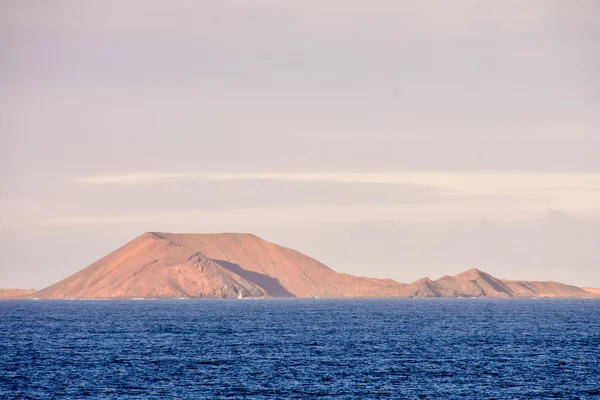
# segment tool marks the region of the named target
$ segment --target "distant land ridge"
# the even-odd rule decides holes
[[[399,283],[393,280],[361,277],[336,272],[316,260],[294,250],[271,243],[251,234],[237,233],[203,234],[180,234],[149,232],[142,235],[78,272],[44,289],[33,292],[0,292],[0,298],[204,298],[323,297],[331,298],[354,297],[387,297],[416,298],[443,297],[496,297],[500,298],[523,297],[529,298],[546,297],[600,297],[600,289],[586,289],[555,282],[517,281],[496,278],[475,268],[454,276],[445,276],[437,280],[422,278],[410,284]]]
[[[13,298],[25,296],[32,293],[36,292],[36,290],[32,289],[0,289],[0,299],[7,298]]]

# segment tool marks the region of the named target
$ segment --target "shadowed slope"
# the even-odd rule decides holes
[[[175,245],[187,248],[200,249],[208,257],[214,260],[220,260],[237,265],[244,270],[268,276],[276,280],[287,291],[298,297],[366,297],[397,296],[400,290],[388,280],[366,279],[346,274],[338,273],[314,259],[294,250],[271,243],[251,234],[235,234],[231,233],[215,234],[181,234],[157,233],[155,234]]]
[[[263,274],[242,269],[239,265],[231,263],[227,261],[219,260],[212,260],[229,271],[240,276],[248,281],[253,282],[266,290],[268,294],[274,297],[292,297],[294,296],[275,279]]]

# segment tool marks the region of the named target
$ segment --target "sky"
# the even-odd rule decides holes
[[[409,282],[428,275],[432,279],[476,267],[500,278],[560,281],[581,286],[600,286],[600,4],[595,0],[410,0],[236,0],[110,0],[91,2],[68,0],[2,0],[0,10],[0,287],[42,288],[72,274],[146,231],[201,233],[246,231],[312,256],[337,271]]]

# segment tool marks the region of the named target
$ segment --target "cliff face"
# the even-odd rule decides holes
[[[49,287],[29,295],[34,298],[150,298],[203,297],[229,298],[248,297],[593,297],[593,292],[555,282],[532,282],[497,279],[486,273],[473,269],[454,276],[446,276],[434,281],[426,277],[407,285],[392,280],[360,277],[338,273],[315,260],[294,250],[273,244],[250,234],[190,234],[146,233],[80,271]]]

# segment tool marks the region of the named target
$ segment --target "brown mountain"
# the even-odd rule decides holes
[[[336,297],[398,296],[402,285],[394,281],[355,277],[351,275],[337,273],[319,262],[296,251],[270,243],[250,234],[186,234],[146,233],[79,272],[47,288],[34,293],[31,297],[44,298],[114,298],[161,297]]]
[[[532,282],[497,279],[488,274],[475,269],[453,276],[446,276],[434,281],[426,277],[407,285],[392,280],[360,277],[335,272],[319,262],[294,250],[273,244],[250,234],[188,234],[146,233],[80,271],[49,287],[28,296],[34,298],[90,298],[209,297],[227,298],[246,297],[589,297],[594,295],[577,287],[554,282]]]

